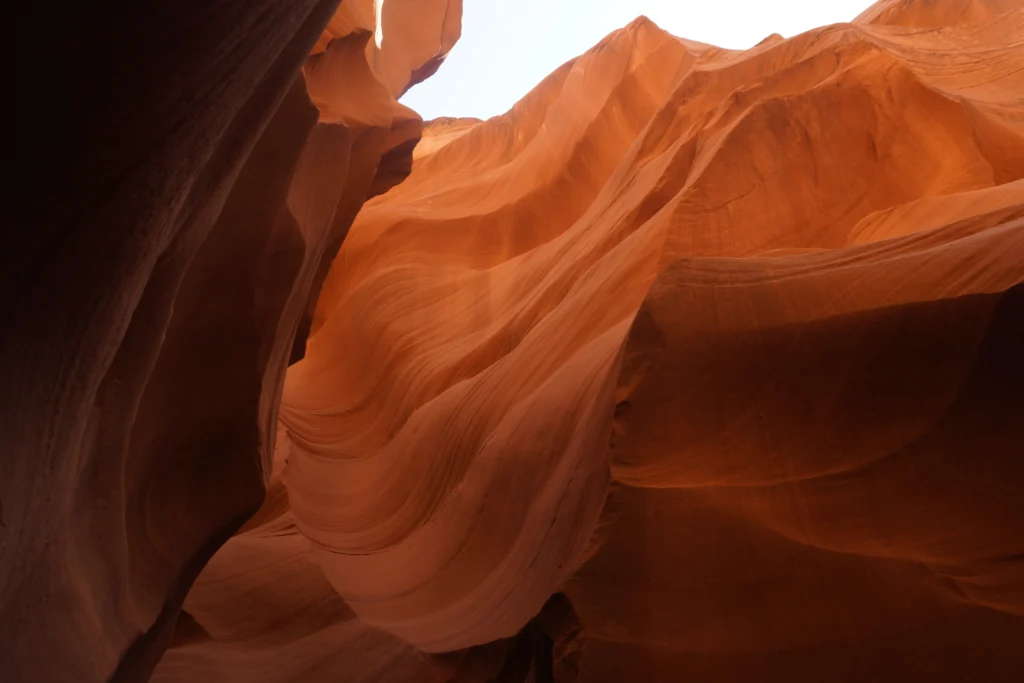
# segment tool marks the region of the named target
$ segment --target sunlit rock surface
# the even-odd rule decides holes
[[[881,3],[857,21],[733,52],[679,39],[641,18],[555,72],[505,115],[483,122],[444,120],[428,127],[407,180],[364,205],[328,275],[314,317],[305,358],[288,371],[281,414],[291,512],[326,578],[360,620],[428,652],[452,651],[512,635],[557,591],[565,591],[581,620],[579,672],[581,681],[678,680],[1009,680],[1018,675],[1024,634],[1024,460],[1022,350],[1024,255],[1024,12],[1012,3]]]

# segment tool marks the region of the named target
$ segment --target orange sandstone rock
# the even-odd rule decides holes
[[[211,555],[260,508],[270,468],[284,369],[301,352],[316,291],[360,204],[404,175],[421,122],[393,99],[424,68],[442,58],[458,35],[459,3],[388,3],[389,41],[349,58],[347,77],[361,76],[345,107],[316,108],[317,93],[346,81],[302,66],[330,21],[326,58],[367,40],[330,20],[338,0],[286,2],[119,3],[106,11],[73,7],[58,18],[44,6],[19,10],[16,90],[18,187],[3,250],[0,349],[0,620],[0,678],[6,681],[146,681],[171,638],[181,602]]]
[[[564,590],[581,618],[579,680],[1011,680],[1018,667],[1024,611],[1022,467],[1024,395],[1020,341],[1024,319],[1024,107],[1024,14],[1018,6],[980,3],[943,3],[881,3],[859,20],[733,52],[674,38],[642,18],[557,70],[506,114],[484,122],[443,122],[427,127],[407,180],[363,206],[323,285],[304,359],[288,370],[281,414],[289,453],[284,475],[297,528],[312,541],[323,574],[360,620],[431,653],[469,647],[514,634],[555,591]]]
[[[1016,0],[882,0],[855,20],[735,52],[671,36],[642,17],[558,69],[502,117],[422,122],[395,98],[442,60],[458,34],[460,3],[360,2],[256,8],[221,2],[213,10],[178,2],[168,18],[131,9],[115,41],[87,21],[64,21],[33,82],[18,82],[19,160],[31,188],[15,202],[17,232],[3,269],[2,432],[3,562],[0,589],[4,676],[13,680],[145,680],[175,682],[438,681],[1016,681],[1024,638],[1024,429],[1024,11]]]

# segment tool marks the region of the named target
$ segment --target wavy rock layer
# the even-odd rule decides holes
[[[285,367],[301,355],[318,287],[361,202],[407,173],[420,119],[393,98],[444,56],[459,33],[459,2],[412,3],[393,0],[375,18],[372,2],[350,2],[332,19],[338,0],[186,2],[120,3],[106,11],[71,7],[55,22],[50,8],[19,9],[17,89],[17,166],[20,182],[0,267],[0,401],[4,407],[0,430],[0,621],[3,625],[0,678],[10,681],[130,681],[147,679],[171,637],[181,601],[208,559],[261,505],[270,468]],[[347,20],[369,8],[370,24]]]
[[[447,120],[428,127],[407,180],[364,205],[322,286],[304,359],[288,370],[282,407],[281,466],[295,528],[313,543],[309,556],[361,623],[431,653],[467,648],[516,634],[555,592],[564,590],[583,624],[577,641],[559,640],[552,657],[578,658],[579,680],[1009,680],[1019,670],[1024,629],[1024,501],[1018,493],[1024,477],[1024,352],[1024,13],[1016,2],[881,2],[857,20],[736,52],[678,39],[640,19],[556,71],[505,115],[483,122]]]

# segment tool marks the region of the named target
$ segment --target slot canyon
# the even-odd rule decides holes
[[[436,72],[462,33],[462,0],[121,0],[62,8],[16,1],[15,186],[0,262],[0,679],[6,683],[866,683],[1014,683],[1024,673],[1024,0],[880,0],[854,19],[736,51],[675,36],[641,16],[554,71],[501,116],[425,120],[398,99]]]

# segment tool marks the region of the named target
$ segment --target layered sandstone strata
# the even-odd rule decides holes
[[[23,680],[142,680],[169,642],[154,681],[436,681],[1016,681],[1024,632],[1024,428],[1024,11],[1017,0],[882,0],[856,20],[735,52],[673,37],[642,18],[557,70],[506,114],[486,121],[445,119],[421,127],[396,96],[435,67],[457,35],[457,4],[388,2],[267,10],[220,3],[183,42],[175,29],[201,9],[182,2],[175,17],[136,16],[114,45],[100,45],[87,21],[61,23],[55,38],[25,107],[26,171],[36,182],[16,206],[24,246],[7,251],[5,302],[3,443],[16,445],[2,472],[4,555],[0,584],[6,671]],[[72,127],[63,112],[85,110],[88,97],[107,107]],[[108,60],[74,62],[71,47]]]
[[[367,196],[381,191],[408,172],[410,153],[421,124],[417,116],[394,100],[407,86],[436,68],[460,32],[459,0],[359,2],[329,0],[181,1],[76,6],[56,14],[48,5],[20,8],[17,15],[16,174],[19,181],[0,265],[0,402],[0,547],[0,677],[8,682],[146,680],[169,641],[182,600],[207,560],[261,505],[270,471],[285,366],[300,356],[316,291],[355,214]]]
[[[324,284],[304,359],[288,370],[282,409],[290,509],[328,581],[360,620],[430,653],[461,649],[515,634],[556,591],[564,590],[582,620],[580,680],[1009,680],[1024,640],[1024,503],[1022,346],[1024,258],[1024,13],[1016,3],[898,3],[881,3],[858,20],[737,52],[681,40],[640,19],[555,72],[505,115],[481,123],[445,121],[427,133],[407,180],[363,207]]]

